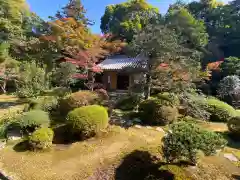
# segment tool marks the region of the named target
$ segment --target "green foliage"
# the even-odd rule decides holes
[[[222,72],[224,76],[235,75],[240,75],[240,70],[239,72],[240,66],[240,59],[237,57],[229,57],[225,59],[224,62],[220,65],[221,71]]]
[[[75,73],[76,75],[77,70],[75,65],[71,63],[65,62],[63,63],[61,63],[57,69],[54,69],[54,71],[52,73],[51,79],[53,84],[56,86],[63,87],[69,87],[74,81],[72,77]]]
[[[238,116],[236,117],[234,117],[229,120],[227,126],[228,124],[228,128],[230,132],[231,133],[239,139],[240,139],[240,117]]]
[[[6,137],[6,127],[3,123],[1,126],[0,124],[0,140],[3,139],[7,138]]]
[[[16,82],[17,88],[17,95],[22,98],[27,97],[33,97],[39,95],[43,92],[46,87],[45,78],[45,73],[43,69],[38,67],[37,64],[33,63],[25,63],[20,67],[19,74],[18,78]]]
[[[157,94],[156,98],[157,97],[161,102],[162,100],[162,104],[173,106],[178,106],[180,105],[180,101],[177,95],[173,93],[164,92],[162,93]]]
[[[190,44],[189,45],[197,47],[204,47],[208,42],[208,35],[206,31],[206,27],[204,23],[204,21],[196,19],[186,8],[181,7],[179,8],[170,8],[170,9],[167,15],[167,24],[172,28],[176,29],[177,32],[181,34],[186,42]]]
[[[232,117],[234,117],[236,114],[236,112],[234,108],[226,103],[215,98],[208,98],[207,100],[208,106],[207,111],[210,112],[211,115],[210,118],[211,121],[226,122]]]
[[[55,111],[58,109],[58,98],[53,96],[47,96],[45,97],[36,99],[32,99],[29,101],[27,109],[25,109],[25,111],[34,110],[42,110],[46,112],[50,112]]]
[[[208,104],[207,99],[205,96],[194,93],[195,94],[189,93],[184,93],[180,95],[181,103],[182,111],[179,112],[183,115],[185,115],[190,116],[195,118],[205,120],[209,120],[211,114],[209,113],[207,109],[208,109]]]
[[[140,103],[139,108],[140,113],[142,121],[145,123],[150,124],[165,125],[171,123],[176,120],[177,120],[178,116],[178,109],[174,106],[166,106],[159,100],[155,98],[151,98]]]
[[[132,0],[123,3],[114,5],[110,5],[106,7],[105,12],[101,19],[101,30],[105,33],[109,33],[113,34],[119,38],[126,39],[130,43],[132,39],[134,34],[141,30],[145,27],[152,21],[160,16],[157,8],[154,7],[149,4],[144,0]]]
[[[170,128],[169,132],[163,139],[163,150],[164,156],[168,162],[172,162],[182,160],[182,158],[184,158],[190,161],[191,163],[196,164],[197,160],[197,154],[198,150],[202,151],[207,155],[213,154],[219,149],[226,145],[226,141],[219,135],[213,132],[210,132],[202,129],[198,126],[192,123],[182,121],[171,125]]]
[[[123,110],[131,110],[136,109],[138,104],[139,104],[141,99],[140,96],[135,94],[136,95],[130,95],[119,100],[118,101],[116,104],[116,108]]]
[[[73,93],[62,98],[59,103],[61,113],[63,113],[65,115],[72,110],[79,107],[84,106],[91,105],[99,103],[99,98],[97,94],[91,91],[79,91],[74,93]]]
[[[48,127],[50,123],[50,121],[48,113],[41,110],[31,110],[33,111],[26,112],[21,118],[21,126],[23,130],[27,133],[32,132],[37,128],[42,127]]]
[[[166,171],[172,173],[174,175],[174,179],[172,180],[190,180],[190,179],[186,174],[183,168],[180,167],[176,165],[164,165],[160,167],[160,170]]]
[[[32,133],[29,137],[29,143],[32,149],[35,150],[44,150],[48,149],[52,146],[52,142],[53,140],[54,134],[53,130],[49,128],[44,127],[39,129],[38,129]]]
[[[91,137],[98,133],[102,130],[106,128],[108,125],[108,115],[107,111],[104,107],[96,105],[92,105],[90,106],[86,106],[78,108],[75,109],[68,114],[67,119],[67,124],[70,126],[72,133],[77,134],[82,138],[86,138]]]

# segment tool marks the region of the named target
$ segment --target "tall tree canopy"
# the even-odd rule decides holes
[[[128,1],[120,4],[110,5],[106,7],[105,12],[101,19],[101,26],[100,26],[103,33],[110,33],[116,36],[121,39],[126,39],[129,43],[132,39],[134,34],[144,28],[151,21],[159,17],[159,13],[158,9],[152,6],[145,1],[147,0],[130,0]]]

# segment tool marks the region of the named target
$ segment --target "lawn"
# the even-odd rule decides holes
[[[223,157],[224,153],[231,153],[240,158],[240,144],[230,140],[228,146],[221,152],[215,156],[205,157],[201,155],[197,167],[186,166],[179,164],[166,165],[162,159],[161,146],[161,140],[165,132],[160,132],[153,128],[141,126],[137,127],[133,126],[127,129],[117,126],[111,125],[108,129],[100,134],[100,135],[85,141],[66,144],[60,143],[56,141],[52,149],[46,152],[32,152],[24,149],[21,142],[8,142],[7,147],[0,151],[0,170],[5,171],[8,175],[12,175],[14,179],[27,180],[60,180],[64,179],[73,180],[80,180],[84,179],[91,180],[113,179],[120,180],[158,180],[162,179],[169,180],[186,180],[190,179],[197,180],[211,180],[216,179],[220,180],[239,179],[240,173],[239,162],[232,162]],[[227,128],[226,124],[222,123],[198,122],[198,124],[204,128],[222,133],[227,137]],[[12,97],[10,102],[19,102],[16,98]],[[5,108],[5,110],[14,109],[17,105]],[[6,103],[6,100],[1,101]]]

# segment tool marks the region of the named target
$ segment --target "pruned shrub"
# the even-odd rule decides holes
[[[72,110],[79,107],[84,106],[90,105],[97,104],[99,103],[99,99],[98,95],[94,92],[90,91],[80,91],[73,93],[61,99],[60,98],[59,104],[61,113],[64,115],[65,115]]]
[[[97,93],[101,100],[109,100],[109,96],[106,90],[104,89],[96,89],[95,92]]]
[[[34,97],[41,94],[46,88],[45,77],[45,73],[43,68],[38,67],[36,63],[23,63],[20,68],[19,71],[19,75],[16,82],[17,90],[16,94],[21,98],[32,97]]]
[[[91,137],[98,133],[103,129],[105,129],[108,125],[108,115],[107,111],[104,107],[97,105],[93,105],[89,106],[86,106],[74,109],[74,110],[70,112],[67,116],[67,123],[71,129],[73,134],[77,134],[78,135],[82,138],[86,138]]]
[[[48,113],[41,110],[31,110],[33,111],[26,112],[21,118],[21,127],[24,131],[26,133],[30,133],[36,130],[37,128],[42,127],[48,127],[50,123],[50,121]]]
[[[229,120],[227,126],[228,124],[228,128],[231,134],[234,135],[235,138],[240,139],[240,118],[238,115],[237,117],[233,117]]]
[[[142,121],[147,124],[164,125],[171,123],[176,120],[177,120],[178,116],[178,109],[174,106],[168,106],[162,105],[162,102],[155,98],[151,98],[140,103],[139,108],[140,113]]]
[[[182,122],[173,123],[170,127],[169,133],[163,138],[163,152],[164,156],[168,162],[172,162],[182,160],[187,160],[194,164],[196,164],[197,160],[197,152],[200,150],[204,152],[206,156],[207,155],[213,154],[219,149],[226,145],[226,141],[218,134],[204,130],[198,126],[192,123],[180,121]]]
[[[210,116],[210,114],[207,109],[208,109],[208,107],[207,98],[202,95],[197,94],[185,93],[181,95],[180,96],[181,104],[181,108],[179,108],[179,112],[183,115],[187,116],[191,116],[191,117],[203,120],[209,120]]]
[[[209,111],[211,115],[210,118],[211,121],[226,122],[232,117],[234,117],[236,114],[236,112],[234,108],[226,103],[215,98],[209,98],[208,100],[207,98],[208,108],[208,113]]]
[[[32,133],[29,137],[29,142],[31,149],[36,150],[44,150],[49,149],[52,145],[53,138],[54,134],[53,130],[49,128],[44,127],[39,129],[38,129]]]
[[[6,137],[6,126],[3,124],[4,125],[0,125],[0,140],[3,139],[7,138]]]
[[[42,98],[36,99],[30,99],[27,106],[26,106],[24,110],[26,111],[33,110],[42,110],[46,112],[50,112],[55,111],[58,109],[58,98],[53,96],[47,96]]]
[[[116,104],[116,108],[123,110],[132,110],[137,107],[137,106],[140,102],[141,99],[139,95],[129,95],[126,97],[124,97],[117,102]]]
[[[157,95],[156,97],[163,103],[161,104],[173,106],[178,106],[180,105],[180,101],[177,95],[173,93],[163,92],[165,93],[161,93],[157,94]]]

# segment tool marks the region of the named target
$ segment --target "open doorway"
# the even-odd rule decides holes
[[[127,75],[122,74],[118,74],[117,79],[117,89],[122,90],[127,90],[129,86],[129,76]]]

